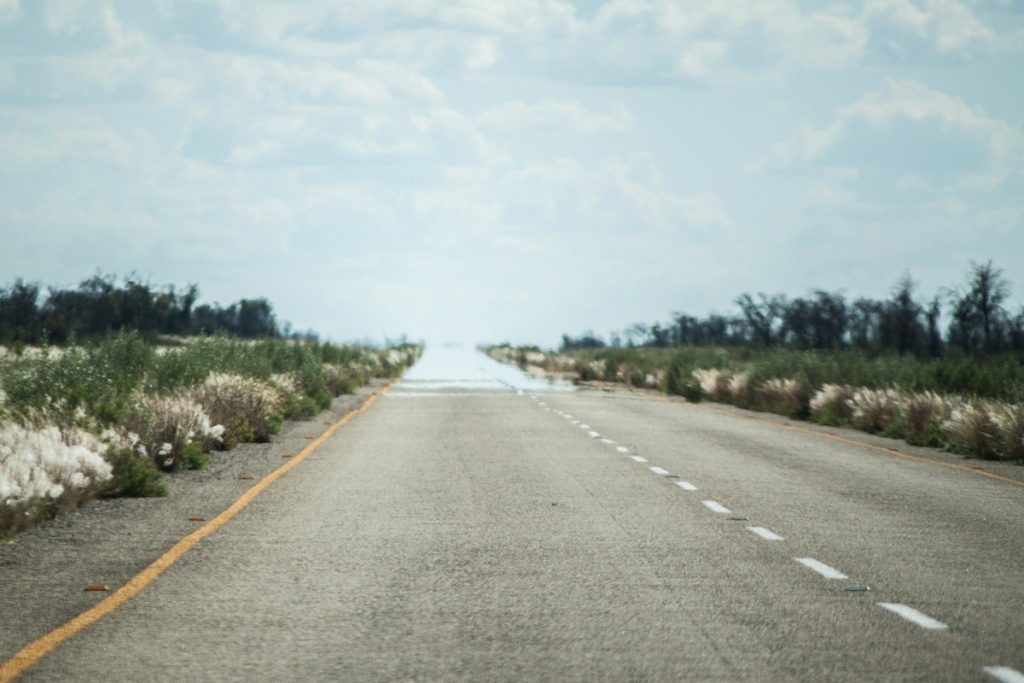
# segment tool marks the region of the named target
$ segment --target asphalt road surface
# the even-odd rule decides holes
[[[862,445],[881,441],[831,429],[854,443],[836,440],[824,431],[712,406],[693,406],[645,394],[556,388],[464,349],[429,349],[417,368],[127,604],[65,642],[24,673],[24,680],[608,680],[816,680],[1024,681],[1024,487],[970,472],[971,461],[920,451],[923,460],[911,460]],[[23,619],[20,632],[1,638],[6,658],[41,631]]]

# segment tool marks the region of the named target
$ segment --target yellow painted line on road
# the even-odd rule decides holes
[[[181,540],[104,600],[29,644],[0,666],[0,683],[7,683],[21,674],[59,646],[63,642],[116,610],[137,595],[203,539],[224,525],[244,509],[259,495],[278,479],[300,463],[357,414],[364,412],[377,399],[378,394],[374,393],[358,408],[351,411],[334,423],[294,457],[251,487],[229,507],[213,519]],[[380,393],[387,392],[385,387]]]
[[[721,414],[767,424],[802,433],[820,436],[849,445],[865,448],[901,458],[923,463],[966,472],[1024,488],[1024,481],[1015,479],[972,467],[953,463],[949,463],[907,453],[896,448],[876,445],[826,432],[819,431],[798,426],[793,424],[783,423],[762,419],[754,415],[748,415],[698,403],[684,402],[688,405],[712,411]]]

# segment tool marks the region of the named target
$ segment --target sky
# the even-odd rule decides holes
[[[1024,0],[715,1],[407,0],[264,2],[257,0],[0,0],[0,287],[18,278],[68,286],[97,273],[136,274],[156,284],[198,283],[205,302],[266,296],[282,318],[336,340],[391,337],[556,344],[563,332],[622,330],[633,322],[666,320],[674,312],[729,312],[741,292],[804,293],[813,287],[881,298],[908,271],[923,298],[963,282],[970,262],[993,259],[1014,285],[1013,305],[1024,303]]]

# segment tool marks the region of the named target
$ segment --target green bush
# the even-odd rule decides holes
[[[105,487],[102,492],[103,497],[162,497],[168,495],[168,489],[162,481],[162,474],[149,458],[136,455],[131,449],[120,449],[107,454],[107,458],[113,467],[113,478]]]
[[[192,470],[203,469],[209,466],[210,461],[200,445],[196,443],[191,443],[184,446],[181,453],[181,460],[185,469]]]

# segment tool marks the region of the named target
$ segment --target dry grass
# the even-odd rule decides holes
[[[72,509],[83,501],[93,497],[112,476],[112,468],[104,457],[109,446],[103,440],[80,428],[10,422],[0,425],[0,534],[8,534],[30,525],[42,517]]]
[[[208,376],[205,381],[191,392],[191,397],[205,409],[212,421],[224,427],[224,443],[229,447],[238,442],[268,440],[279,425],[283,402],[280,393],[270,384],[254,378],[222,373],[215,373]]]
[[[149,456],[158,467],[167,470],[180,469],[186,465],[184,461],[186,447],[196,443],[204,453],[221,442],[225,429],[221,424],[212,424],[210,416],[201,404],[185,393],[167,396],[138,394],[125,414],[120,425],[134,443],[136,439],[144,454]]]
[[[777,413],[796,417],[805,411],[805,399],[806,391],[801,383],[795,379],[771,378],[763,382],[756,392],[756,399],[760,408]]]
[[[873,390],[875,389],[856,389],[852,397],[847,401],[852,412],[851,423],[859,429],[871,433],[883,433],[889,431],[899,418],[900,412],[901,397],[898,391],[890,389]]]
[[[693,371],[692,375],[699,383],[702,394],[709,399],[716,401],[720,401],[725,400],[731,397],[730,386],[731,374],[717,369],[699,369]]]
[[[850,402],[855,393],[855,389],[846,385],[826,384],[811,398],[809,405],[811,418],[820,424],[833,425],[846,424],[852,422],[853,412]]]
[[[950,418],[943,425],[943,430],[950,440],[951,446],[956,450],[987,459],[997,459],[999,455],[999,426],[993,418],[992,406],[983,400],[967,403],[952,411]]]

